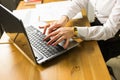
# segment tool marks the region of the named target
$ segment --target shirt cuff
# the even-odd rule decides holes
[[[78,37],[83,38],[81,39],[86,39],[88,35],[87,36],[88,32],[88,27],[77,27],[78,33]]]

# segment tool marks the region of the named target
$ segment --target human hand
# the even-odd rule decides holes
[[[61,16],[63,17],[59,20],[57,20],[48,24],[44,26],[40,26],[40,28],[44,28],[43,34],[45,34],[48,28],[48,34],[54,31],[59,28],[64,26],[68,21],[68,17],[66,16]]]
[[[63,47],[66,49],[69,44],[69,41],[72,36],[73,38],[74,32],[74,28],[72,27],[62,27],[52,32],[45,37],[44,40],[45,41],[49,39],[50,39],[47,43],[49,45],[55,46],[56,45],[64,40],[65,40],[65,43]],[[53,38],[51,38],[51,37],[52,37]]]

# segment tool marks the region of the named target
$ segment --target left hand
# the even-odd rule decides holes
[[[74,31],[73,27],[63,27],[59,28],[56,30],[47,35],[44,39],[45,42],[46,40],[50,39],[47,44],[49,45],[53,45],[54,46],[63,41],[64,39],[65,41],[65,43],[63,47],[66,49],[69,44],[69,40],[72,36],[73,38],[74,32]]]

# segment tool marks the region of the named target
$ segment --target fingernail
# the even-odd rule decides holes
[[[51,45],[54,46],[54,44]]]
[[[52,46],[57,46],[54,44],[52,44]]]

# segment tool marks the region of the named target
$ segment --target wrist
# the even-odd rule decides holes
[[[62,24],[63,22],[64,26],[69,20],[69,18],[67,16],[63,15],[60,20]]]

